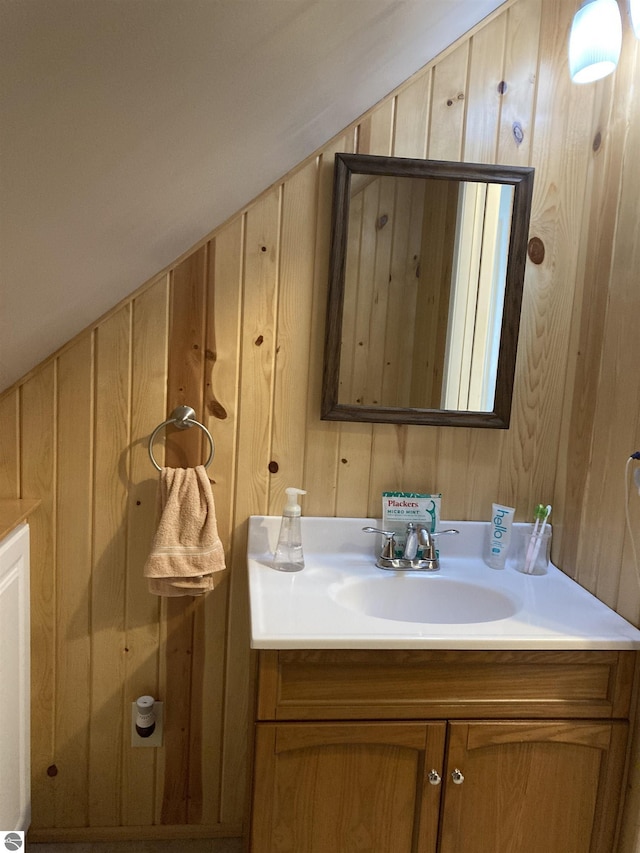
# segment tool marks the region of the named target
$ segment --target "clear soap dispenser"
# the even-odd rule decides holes
[[[287,502],[283,510],[278,542],[274,556],[274,567],[280,571],[293,572],[302,570],[304,566],[304,559],[301,535],[301,508],[298,502],[298,496],[306,494],[306,490],[290,487],[285,489],[287,496]]]

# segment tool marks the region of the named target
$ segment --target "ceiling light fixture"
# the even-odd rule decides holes
[[[587,0],[575,14],[571,29],[569,43],[569,63],[571,78],[574,83],[588,83],[602,78],[613,72],[617,66],[622,44],[622,22],[617,0]],[[638,4],[631,0],[633,6]]]

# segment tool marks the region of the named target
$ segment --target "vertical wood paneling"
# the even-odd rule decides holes
[[[436,445],[438,430],[429,428],[422,430],[416,427],[404,425],[381,425],[376,425],[372,454],[372,466],[369,500],[366,514],[376,518],[381,516],[382,506],[381,495],[384,490],[401,490],[430,493],[437,491],[435,472],[435,461],[430,452],[430,448]]]
[[[207,256],[206,245],[195,252],[174,269],[171,275],[171,295],[169,351],[168,414],[178,405],[191,405],[195,410],[197,415],[202,417],[204,365],[205,283]],[[202,449],[204,445],[202,438],[202,431],[197,429],[176,430],[170,427],[166,430],[167,440],[166,447],[171,450],[170,465],[183,467],[200,464],[203,460]]]
[[[353,283],[353,287],[348,286],[349,296],[344,302],[344,331],[343,338],[355,342],[352,347],[343,346],[341,356],[340,385],[339,397],[348,400],[364,400],[364,388],[367,372],[367,357],[369,350],[368,318],[367,301],[362,307],[359,303],[359,295],[361,291],[367,292],[367,285],[373,278],[375,267],[375,239],[379,192],[379,184],[373,181],[362,192],[355,195],[348,238],[347,247],[350,256],[345,266],[345,280]]]
[[[372,437],[373,431],[370,424],[342,424],[340,431],[339,452],[339,464],[337,480],[336,515],[359,517],[366,516],[368,505],[368,497],[370,489],[370,472]],[[366,454],[361,452],[364,446]]]
[[[393,140],[395,109],[395,97],[386,99],[372,110],[358,125],[358,139],[357,152],[363,154],[387,155],[391,154],[393,147]]]
[[[507,22],[503,83],[500,110],[500,124],[497,155],[497,162],[512,165],[531,165],[531,143],[535,130],[535,99],[538,74],[539,42],[542,0],[529,0],[511,5],[506,14]]]
[[[131,426],[128,489],[126,557],[127,567],[124,637],[124,654],[125,674],[122,714],[125,726],[122,748],[123,780],[121,795],[122,825],[149,825],[154,822],[157,749],[132,749],[126,731],[126,723],[131,712],[131,703],[140,695],[150,695],[164,700],[159,683],[160,632],[159,627],[160,601],[148,592],[143,570],[154,530],[157,476],[148,456],[147,439],[157,424],[165,420],[166,404],[167,369],[168,280],[164,278],[133,301],[131,361]],[[163,459],[161,443],[153,452],[161,465]]]
[[[434,159],[461,160],[465,117],[467,109],[467,79],[469,74],[470,43],[463,43],[433,69],[434,87],[432,101],[432,112],[428,156]],[[464,495],[468,493],[468,469],[459,458],[458,449],[469,444],[464,439],[471,434],[471,430],[453,430],[449,428],[438,428],[436,461],[434,465],[435,477],[432,472],[428,482],[432,483],[425,491],[443,493],[442,513],[446,517],[453,518],[462,517],[464,510]]]
[[[196,598],[191,602],[187,602],[186,611],[192,610],[192,645],[191,682],[188,698],[189,737],[188,746],[188,785],[186,814],[183,823],[194,825],[201,823],[204,797],[203,792],[202,769],[205,758],[203,754],[203,727],[205,723],[207,711],[203,703],[203,687],[207,653],[205,620],[206,616],[206,598]]]
[[[469,44],[465,41],[433,68],[433,87],[430,128],[427,156],[431,159],[459,161],[463,138],[469,49]]]
[[[393,145],[393,156],[426,158],[432,83],[432,72],[429,68],[398,94],[396,99],[395,122]],[[401,304],[394,309],[409,318],[408,323],[412,322],[411,318],[415,313],[415,302],[416,296],[412,295],[407,305]],[[398,399],[407,399],[407,390],[399,390],[403,383],[401,376],[396,375],[404,370],[401,362],[395,375],[395,381],[399,387],[398,392]],[[375,445],[380,450],[381,438],[390,434],[390,430],[384,430],[375,435]],[[419,333],[418,329],[414,327],[413,336],[405,335],[412,344]],[[372,465],[372,498],[376,468]],[[408,244],[408,257],[411,253],[413,233]],[[424,198],[420,206],[424,214]],[[416,290],[419,279],[415,279]],[[404,350],[405,354],[409,352],[408,348]],[[406,354],[404,358],[411,358]]]
[[[96,334],[95,458],[93,508],[93,552],[91,602],[91,707],[89,765],[89,823],[93,826],[118,826],[121,820],[122,755],[115,746],[123,741],[125,726],[122,714],[126,671],[123,646],[126,598],[126,516],[129,469],[130,397],[130,343],[131,309],[129,303],[101,325]]]
[[[87,773],[89,754],[88,720],[91,716],[91,579],[93,504],[94,364],[93,335],[86,334],[72,347],[60,356],[58,363],[56,538],[56,646],[55,763],[59,771],[55,779],[55,826],[84,826],[89,824]]]
[[[492,500],[499,500],[498,479],[499,468],[494,461],[500,458],[505,432],[497,430],[442,429],[440,437],[439,450],[441,455],[438,471],[438,480],[447,484],[443,492],[443,514],[450,518],[467,517],[475,511],[488,519]],[[495,19],[473,36],[470,43],[467,71],[468,79],[465,103],[465,120],[462,140],[461,159],[472,162],[495,163],[498,132],[500,103],[499,84],[503,76],[506,21],[506,14]],[[458,75],[462,75],[462,53]],[[433,143],[438,144],[439,138],[434,134]]]
[[[190,763],[192,664],[194,615],[195,608],[201,606],[201,601],[186,598],[170,598],[162,604],[166,607],[166,643],[163,676],[165,701],[167,710],[164,722],[164,756],[163,783],[160,822],[164,824],[187,824],[190,777]]]
[[[391,230],[388,226],[380,227],[382,217],[391,215],[393,203],[390,182],[377,180],[368,184],[363,192],[362,218],[357,231],[360,237],[359,260],[356,279],[356,295],[353,307],[355,337],[351,362],[350,395],[344,399],[370,406],[375,400],[379,404],[383,349],[381,344],[384,339],[384,333],[387,304],[391,241]]]
[[[191,754],[192,739],[199,737],[201,722],[201,704],[199,695],[202,673],[201,657],[193,655],[196,648],[201,652],[203,600],[177,596],[166,601],[166,644],[163,676],[166,707],[164,762],[164,784],[161,814],[161,822],[165,824],[189,823],[190,794],[194,795],[194,809],[201,800],[200,757]],[[202,418],[205,344],[206,282],[207,246],[199,248],[172,271],[170,300],[169,363],[167,406],[170,412],[178,405],[191,405]],[[195,428],[184,430],[167,430],[166,465],[178,467],[200,464],[203,460],[202,430]],[[198,634],[197,644],[194,634],[197,628]]]
[[[252,513],[279,512],[286,485],[307,487],[306,515],[379,515],[381,490],[443,491],[443,516],[486,520],[492,499],[511,503],[525,519],[537,501],[552,501],[561,567],[632,619],[640,619],[640,594],[622,510],[622,481],[625,458],[640,445],[640,381],[637,377],[638,225],[640,110],[631,97],[638,48],[627,33],[617,76],[590,87],[572,87],[566,71],[566,44],[574,0],[516,0],[389,97],[152,284],[0,398],[0,494],[42,499],[31,521],[33,560],[33,827],[44,835],[84,825],[106,840],[117,827],[145,826],[151,834],[237,833],[244,818],[252,677],[245,568],[246,520]],[[527,265],[512,422],[508,431],[323,422],[319,419],[334,152],[355,149],[364,153],[531,164],[536,168],[532,233],[544,242],[544,263]],[[146,455],[146,437],[180,403],[192,405],[214,435],[217,453],[210,471],[229,569],[214,592],[200,600],[159,600],[147,593],[141,571],[154,526],[156,474]],[[166,701],[165,745],[161,750],[130,749],[129,702],[148,690]],[[204,451],[199,430],[169,431],[166,462],[173,465],[196,465]],[[624,853],[632,853],[636,817],[630,813]],[[630,507],[632,523],[640,523],[638,501]],[[603,535],[603,501],[611,508]]]
[[[404,358],[412,364],[411,384],[412,405],[427,408],[440,408],[444,375],[446,341],[451,290],[452,264],[456,226],[459,188],[456,183],[448,181],[432,181],[424,191],[424,211],[420,231],[416,238],[415,250],[419,260],[420,280],[415,279],[416,294],[413,300],[415,330],[410,339],[411,345]]]
[[[630,330],[640,294],[634,273],[640,236],[634,195],[638,195],[640,179],[636,155],[640,125],[640,117],[635,86],[640,58],[638,46],[627,25],[623,46],[627,59],[617,73],[611,100],[604,96],[598,128],[605,149],[595,154],[602,155],[594,185],[594,211],[601,210],[601,220],[590,227],[598,243],[587,245],[587,252],[602,249],[603,260],[613,256],[610,278],[598,254],[587,268],[580,341],[592,329],[593,336],[601,346],[600,358],[589,348],[577,373],[571,424],[588,408],[587,422],[594,425],[590,436],[586,431],[577,448],[569,446],[567,476],[570,492],[577,500],[570,502],[572,524],[568,531],[569,544],[579,552],[573,566],[579,581],[613,601],[617,593],[616,609],[635,624],[640,624],[640,501],[631,481],[628,512],[631,531],[623,527],[623,467],[629,454],[640,449],[640,383],[627,376],[629,361],[638,351],[636,328]],[[636,726],[619,847],[620,853],[637,853],[640,849],[640,763],[639,756],[640,740]],[[591,292],[608,280],[607,298],[592,298],[594,317],[586,309]],[[619,207],[614,215],[614,201],[603,189],[616,184],[620,174]],[[611,543],[605,554],[596,536],[599,531],[601,539]],[[581,524],[577,523],[575,510],[582,505]],[[588,486],[579,503],[581,480]],[[609,101],[610,113],[605,112]]]
[[[443,490],[442,480],[438,470],[443,461],[439,446],[444,432],[441,428],[400,426],[386,428],[376,427],[373,454],[373,471],[369,512],[380,513],[380,489],[408,489],[421,492],[437,492]],[[469,45],[463,42],[432,69],[431,113],[428,132],[427,157],[437,160],[459,160],[464,123]],[[455,515],[455,507],[449,495],[450,487],[444,501],[449,516]]]
[[[393,140],[393,155],[399,157],[425,158],[427,149],[428,129],[432,80],[432,73],[430,69],[421,74],[397,95],[396,100],[395,126]]]
[[[595,91],[596,103],[591,130],[592,150],[589,162],[588,183],[590,217],[587,230],[588,238],[581,241],[574,313],[577,317],[572,333],[566,395],[563,417],[561,446],[566,447],[566,453],[562,456],[556,492],[565,505],[563,530],[557,540],[557,557],[572,575],[577,574],[581,519],[584,507],[586,518],[597,508],[597,502],[589,504],[585,499],[592,447],[591,443],[598,396],[598,387],[609,292],[603,284],[609,279],[618,223],[618,193],[611,193],[611,188],[619,186],[626,140],[626,128],[632,103],[635,62],[629,61],[622,63],[615,76],[601,80]],[[580,581],[592,591],[595,587],[595,566],[588,561],[582,568]],[[634,55],[635,40],[630,31],[625,43],[625,55],[630,58]]]
[[[209,248],[206,350],[205,405],[206,423],[216,442],[216,454],[210,472],[214,487],[218,530],[226,549],[227,567],[231,558],[229,545],[232,540],[235,487],[235,447],[238,419],[238,390],[243,221],[243,217],[238,217],[216,235]],[[228,608],[230,579],[228,571],[213,595],[208,595],[205,600],[206,664],[203,675],[202,698],[202,712],[205,723],[202,728],[202,822],[211,825],[220,822],[221,788],[234,783],[228,779],[222,786],[222,762],[225,726],[224,713],[224,692],[227,651]],[[227,722],[233,730],[233,717]]]
[[[217,234],[210,247],[207,310],[205,407],[206,423],[216,441],[216,453],[210,476],[215,485],[218,531],[224,543],[231,538],[233,526],[233,502],[235,486],[235,449],[238,420],[240,353],[243,259],[243,217],[237,217]]]
[[[268,509],[269,489],[269,474],[268,465],[271,460],[271,440],[276,338],[278,256],[280,243],[281,201],[279,187],[267,195],[246,214],[244,261],[242,345],[241,354],[240,399],[241,422],[238,439],[238,485],[237,502],[250,513]]]
[[[597,108],[592,129],[592,218],[589,229],[589,240],[584,241],[584,286],[575,373],[567,459],[567,517],[571,524],[562,549],[568,563],[575,566],[579,581],[614,606],[618,595],[619,572],[613,570],[605,577],[599,570],[600,561],[617,563],[622,554],[624,532],[620,528],[605,537],[609,547],[604,548],[599,535],[603,505],[615,516],[623,517],[622,468],[627,456],[636,449],[633,443],[636,420],[632,412],[636,385],[630,385],[628,394],[622,390],[621,378],[625,373],[624,333],[629,327],[624,324],[610,336],[614,327],[610,321],[633,309],[634,288],[629,292],[632,302],[628,303],[625,279],[632,269],[637,249],[637,228],[629,195],[635,192],[639,176],[630,154],[637,142],[639,114],[634,93],[638,63],[636,39],[626,29],[625,54],[628,58],[612,80],[602,81],[597,91]],[[627,616],[637,609],[640,597],[633,568],[621,596]],[[617,198],[606,187],[621,187]],[[623,353],[619,364],[616,351],[619,346]],[[609,290],[602,286],[609,279]],[[627,400],[631,407],[625,411]]]
[[[424,343],[423,329],[417,312],[420,272],[425,268],[421,262],[420,251],[424,213],[424,189],[421,180],[397,182],[395,214],[392,219],[391,263],[388,279],[388,291],[382,367],[383,375],[380,399],[383,405],[396,406],[399,400],[407,400],[415,382],[413,369],[414,360],[412,355],[416,348],[422,350]],[[421,387],[415,398],[414,406],[429,405],[424,391]]]
[[[269,512],[275,514],[280,512],[286,499],[284,490],[287,486],[314,488],[318,485],[304,482],[304,441],[307,413],[304,397],[297,391],[306,387],[309,365],[312,321],[313,265],[316,231],[318,163],[312,160],[307,166],[287,181],[283,197],[278,306],[274,402],[272,459],[278,463],[278,472],[272,475],[269,496]]]
[[[590,147],[590,129],[593,94],[587,87],[573,86],[566,72],[566,45],[573,12],[568,5],[544,2],[541,34],[540,76],[537,97],[537,112],[531,162],[537,167],[530,234],[539,237],[545,245],[544,264],[527,264],[513,406],[516,416],[506,437],[500,472],[500,491],[527,518],[531,518],[535,503],[553,503],[568,342],[571,328],[573,289],[562,284],[574,281],[577,267],[576,250],[583,223],[587,163]],[[554,521],[561,521],[561,508],[556,506]]]
[[[621,562],[625,531],[621,524],[614,534],[609,529],[601,508],[607,507],[607,514],[622,516],[624,508],[623,472],[627,457],[637,449],[635,444],[640,406],[640,382],[631,383],[626,380],[638,367],[640,351],[638,325],[640,306],[640,289],[637,272],[640,259],[640,195],[637,191],[638,165],[630,155],[623,163],[616,243],[613,254],[600,374],[597,406],[595,414],[587,497],[585,508],[596,521],[581,539],[577,557],[587,554],[595,569],[611,560],[617,567]],[[598,572],[595,593],[613,608],[617,605],[619,573]],[[627,142],[627,152],[637,151],[640,143],[640,121],[631,125]],[[636,340],[635,346],[629,346],[627,342]]]
[[[236,452],[237,486],[235,496],[235,512],[236,526],[231,553],[230,626],[225,701],[225,721],[233,720],[233,725],[225,729],[225,752],[223,758],[223,786],[221,802],[221,821],[239,821],[245,813],[245,787],[247,772],[247,743],[251,674],[247,607],[246,548],[246,520],[250,514],[266,514],[269,498],[269,475],[276,338],[278,251],[280,246],[281,190],[276,188],[261,198],[246,215],[242,289],[243,307],[241,341],[241,369],[238,407],[240,415]]]
[[[2,438],[0,442],[0,495],[5,498],[18,498],[20,494],[19,443],[19,392],[17,388],[0,398],[0,434]]]
[[[466,115],[463,150],[463,159],[470,162],[495,163],[500,109],[500,84],[503,78],[506,26],[508,15],[503,14],[492,21],[472,37],[469,61],[469,77],[467,86]]]
[[[206,625],[207,601],[205,596],[189,602],[182,608],[176,603],[167,602],[168,613],[178,609],[192,613],[191,650],[191,682],[186,704],[189,723],[188,760],[188,791],[185,823],[198,825],[202,820],[202,810],[204,801],[202,771],[205,758],[203,754],[203,729],[206,723],[207,710],[203,704],[204,677],[208,652],[206,644]],[[197,384],[194,388],[194,394],[197,387],[197,410],[199,418],[203,418],[206,344],[207,288],[210,244],[206,244],[198,254],[197,279],[193,292],[197,294],[196,315],[192,315],[193,335],[192,345],[193,357],[193,374]],[[188,431],[194,436],[193,447],[199,446],[198,462],[204,462],[207,443],[201,430],[196,428]],[[168,671],[168,684],[171,679],[171,671]],[[187,616],[185,628],[189,620]]]
[[[621,572],[619,582],[616,610],[635,625],[640,625],[640,570],[636,562],[640,559],[640,501],[637,496],[638,492],[634,487],[633,474],[630,474],[630,504],[628,508],[630,532],[626,527],[623,534],[624,540],[621,563]],[[635,432],[629,453],[640,450],[640,402],[636,393],[637,409],[631,417],[632,424],[635,424]],[[623,458],[628,453],[624,452],[620,454]],[[640,780],[636,780],[636,784],[640,784]]]
[[[336,516],[366,516],[369,504],[371,465],[372,459],[371,450],[373,441],[374,427],[369,424],[345,423],[340,425],[340,433],[338,453]],[[395,109],[395,99],[389,98],[368,115],[359,125],[358,152],[379,155],[389,155],[392,151]]]
[[[55,528],[57,507],[55,500],[55,422],[56,364],[52,362],[32,376],[21,388],[21,497],[40,498],[41,504],[30,518],[30,540],[32,569],[31,586],[31,685],[32,819],[35,825],[55,826],[55,792],[56,780],[54,718],[56,706],[55,685],[55,660],[52,650],[56,645],[55,596]]]
[[[350,225],[347,236],[345,270],[345,283],[342,313],[342,338],[346,341],[353,341],[354,346],[343,346],[341,349],[338,400],[355,400],[358,396],[353,384],[361,377],[355,377],[358,338],[356,329],[358,317],[358,283],[362,277],[368,279],[369,275],[368,263],[364,258],[361,264],[361,253],[368,250],[367,241],[362,232],[366,224],[364,212],[366,199],[371,195],[365,191],[353,193],[350,199],[349,219]]]
[[[309,515],[330,516],[336,513],[337,476],[339,461],[339,428],[337,423],[319,420],[324,351],[325,320],[328,286],[328,269],[334,156],[338,152],[353,153],[353,132],[340,138],[325,148],[320,158],[318,169],[317,225],[315,247],[312,310],[313,321],[311,330],[306,402],[307,416],[306,422],[307,430],[305,446],[304,483],[322,483],[322,488],[311,489],[305,499],[305,512]]]
[[[419,428],[408,426],[375,425],[371,455],[371,467],[368,504],[365,514],[378,518],[381,512],[381,491],[388,490],[435,491],[436,487],[432,468],[427,461],[435,458],[438,438],[438,429],[429,427]],[[393,151],[396,156],[424,157],[427,151],[429,132],[433,72],[430,68],[422,74],[397,96],[396,103]]]
[[[369,508],[369,515],[379,518],[381,510],[381,491],[386,490],[402,490],[423,493],[439,493],[443,487],[439,478],[438,465],[440,430],[436,428],[424,428],[403,425],[377,429],[372,453],[374,461]]]
[[[507,11],[503,75],[496,162],[514,165],[538,165],[531,160],[531,144],[536,122],[535,101],[537,90],[540,36],[541,0],[529,0],[512,5]],[[507,435],[502,433],[493,437],[477,434],[472,438],[476,448],[473,462],[474,470],[485,469],[475,483],[484,482],[484,518],[489,513],[492,493],[497,501],[516,507],[524,520],[530,518],[529,501],[519,502],[517,487],[511,478],[500,475],[501,461],[507,452]],[[525,270],[525,290],[533,274],[529,262]],[[518,412],[515,401],[512,410],[512,425],[516,425]],[[474,503],[478,497],[474,494],[470,498]],[[533,186],[537,187],[537,177]]]

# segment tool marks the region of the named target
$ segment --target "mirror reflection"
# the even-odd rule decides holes
[[[418,178],[361,175],[352,184],[349,209],[342,345],[338,397],[339,403],[485,411],[493,410],[512,206],[513,187],[485,182],[428,181]]]
[[[453,423],[504,427],[508,425],[527,236],[532,170],[341,154],[335,156],[334,213],[323,410],[323,418],[411,423]]]

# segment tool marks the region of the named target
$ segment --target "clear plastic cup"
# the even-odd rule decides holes
[[[507,566],[523,573],[534,575],[542,575],[547,573],[550,560],[550,551],[552,530],[549,525],[534,534],[534,524],[529,524],[522,526],[514,526],[512,532],[512,543],[507,561]]]

